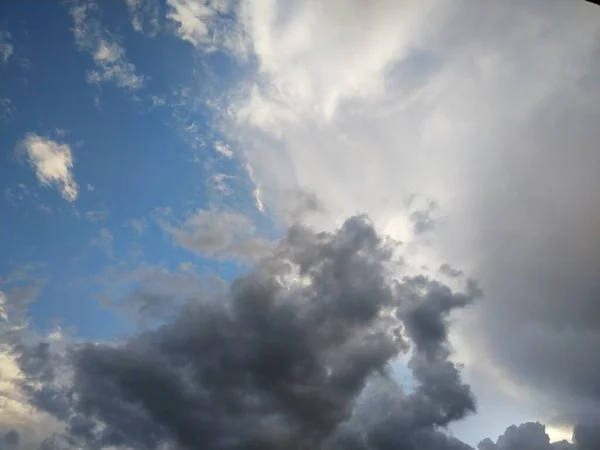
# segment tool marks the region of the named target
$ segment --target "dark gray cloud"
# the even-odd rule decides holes
[[[13,346],[25,378],[21,387],[33,405],[62,422],[66,429],[40,443],[39,449],[101,448],[164,449],[231,449],[474,450],[446,432],[446,427],[476,412],[476,401],[470,387],[461,380],[460,368],[450,360],[449,317],[453,310],[463,308],[482,295],[477,283],[468,279],[464,292],[454,292],[441,282],[419,274],[397,278],[404,264],[393,258],[397,245],[377,233],[367,218],[359,216],[348,219],[338,231],[317,233],[301,225],[293,225],[271,253],[252,272],[233,281],[228,291],[197,291],[173,317],[159,327],[114,344],[49,341],[33,345],[19,341]],[[575,428],[573,442],[551,443],[543,424],[529,423],[510,427],[495,442],[487,438],[479,444],[479,450],[597,450],[600,437],[595,427],[584,423]],[[408,351],[414,387],[407,393],[390,376],[389,362]]]
[[[439,268],[439,272],[443,274],[453,278],[456,278],[460,277],[464,275],[463,271],[460,270],[453,267],[449,264],[447,263],[443,263]]]
[[[517,426],[513,425],[507,428],[504,434],[498,437],[495,443],[490,439],[486,439],[479,443],[478,450],[591,450],[600,448],[600,430],[597,424],[593,425],[579,425],[575,427],[573,434],[573,444],[566,441],[555,442],[551,442],[544,425],[538,422],[529,422]]]
[[[14,429],[9,431],[4,435],[4,441],[8,444],[16,446],[18,445],[20,440],[20,436],[18,432]]]
[[[261,449],[350,447],[381,449],[467,449],[466,445],[444,434],[445,426],[475,411],[475,400],[468,385],[461,382],[459,370],[448,358],[447,314],[470,303],[480,292],[470,283],[464,293],[454,293],[447,286],[423,276],[396,279],[392,276],[400,267],[392,258],[394,246],[377,233],[367,218],[360,216],[351,218],[335,233],[317,233],[295,224],[270,256],[249,275],[234,280],[228,293],[217,293],[190,301],[173,321],[117,345],[84,343],[71,345],[61,356],[53,354],[51,343],[20,347],[20,365],[27,377],[23,386],[34,404],[66,423],[66,434],[55,439],[55,445],[87,447],[176,448]],[[405,394],[388,375],[391,360],[410,349],[415,389]]]

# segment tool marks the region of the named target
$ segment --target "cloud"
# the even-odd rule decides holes
[[[41,184],[46,187],[55,187],[60,193],[64,199],[70,202],[74,202],[78,198],[79,188],[74,178],[73,170],[74,162],[72,155],[71,148],[68,144],[62,144],[40,136],[30,133],[17,145],[17,152],[19,156],[25,158],[27,161],[36,172],[36,177]]]
[[[74,23],[73,31],[76,43],[80,49],[89,53],[92,57],[96,66],[96,70],[88,72],[88,82],[93,83],[98,83],[112,81],[119,87],[132,90],[140,89],[144,84],[144,77],[137,74],[135,65],[129,61],[121,44],[107,29],[103,28],[99,21],[93,15],[100,9],[96,3],[91,2],[86,4],[75,3],[69,10]]]
[[[221,141],[215,141],[214,146],[215,150],[222,156],[228,159],[229,159],[233,158],[234,154],[232,150],[230,149],[228,145]]]
[[[301,225],[292,226],[272,254],[247,275],[234,280],[228,291],[189,300],[172,321],[117,344],[74,343],[64,350],[49,342],[18,346],[20,367],[24,374],[23,389],[34,405],[63,422],[66,431],[55,435],[56,442],[80,447],[179,448],[272,448],[403,448],[416,450],[422,444],[436,450],[466,450],[471,448],[442,432],[447,425],[475,411],[475,402],[469,387],[461,381],[459,369],[447,359],[449,348],[445,332],[436,331],[417,318],[422,304],[430,313],[429,320],[445,329],[449,312],[471,302],[478,294],[469,288],[462,294],[426,277],[397,279],[395,275],[403,266],[392,258],[393,246],[379,235],[365,216],[350,217],[335,233],[318,233]],[[386,368],[393,359],[410,351],[415,388],[406,394],[390,378]]]
[[[147,227],[147,222],[145,219],[141,218],[139,219],[133,219],[128,222],[129,227],[131,228],[138,237],[142,236],[145,232]]]
[[[238,55],[244,55],[245,51],[243,38],[234,23],[226,17],[232,7],[232,2],[228,0],[167,0],[168,10],[166,17],[176,25],[176,32],[179,37],[197,47],[207,51],[226,50]]]
[[[97,236],[90,241],[90,245],[94,247],[98,247],[102,249],[106,254],[110,258],[114,258],[114,238],[112,233],[109,228],[103,226],[100,230]]]
[[[14,52],[14,46],[11,40],[11,34],[4,30],[0,30],[0,56],[3,63],[7,63],[10,58]]]
[[[298,188],[314,190],[329,211],[315,220],[325,229],[331,229],[343,216],[366,210],[380,228],[390,230],[399,239],[411,242],[431,241],[430,249],[413,247],[424,266],[437,268],[450,260],[480,280],[488,299],[474,309],[472,323],[462,331],[471,338],[458,349],[456,359],[474,354],[472,370],[500,387],[504,396],[527,406],[527,416],[543,419],[555,427],[599,421],[600,401],[594,380],[600,369],[592,355],[600,352],[599,285],[593,269],[600,264],[597,234],[599,220],[597,202],[599,162],[595,145],[598,135],[599,9],[584,2],[507,2],[475,8],[465,2],[418,1],[335,2],[264,2],[244,1],[237,14],[258,68],[248,64],[250,74],[243,85],[232,88],[222,122],[258,181],[265,210],[284,210],[286,206],[277,193]],[[511,422],[492,421],[467,431],[473,440],[502,431]],[[438,203],[440,210],[406,208],[406,198],[414,193]],[[512,398],[510,384],[522,386],[520,397]]]
[[[271,246],[270,242],[263,238],[255,236],[256,228],[252,221],[246,216],[235,212],[210,210],[198,210],[189,216],[181,223],[174,222],[164,215],[158,218],[160,226],[170,234],[177,245],[194,253],[210,257],[231,258],[246,260],[254,260],[265,255]]]
[[[133,28],[138,32],[143,33],[151,37],[155,37],[160,28],[159,17],[159,3],[155,0],[126,0],[126,3],[129,10]]]

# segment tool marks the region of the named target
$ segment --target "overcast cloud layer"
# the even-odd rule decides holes
[[[76,217],[98,225],[87,245],[109,260],[101,274],[83,278],[103,307],[136,323],[125,333],[103,340],[69,332],[68,325],[46,332],[35,328],[28,312],[47,281],[40,264],[0,277],[0,450],[104,449],[357,450],[594,450],[600,449],[600,52],[600,8],[585,1],[542,0],[493,2],[428,0],[244,0],[126,0],[122,10],[137,39],[184,44],[189,59],[207,71],[190,70],[191,85],[154,93],[155,79],[144,74],[149,62],[137,56],[118,32],[106,28],[102,2],[76,2],[64,8],[75,48],[89,64],[80,77],[97,91],[93,106],[100,110],[102,89],[117,88],[142,110],[164,109],[171,131],[191,148],[207,202],[186,199],[184,210],[165,203],[163,193],[183,177],[183,169],[131,179],[119,196],[159,179],[160,188],[142,197],[147,211],[126,219],[127,237],[105,222],[109,209],[77,210],[78,204],[97,189],[80,174],[79,145],[63,128],[47,133],[30,126],[11,147],[12,156],[43,189],[61,197]],[[15,60],[22,49],[11,33],[0,30],[2,65]],[[12,204],[37,195],[21,183],[2,194]],[[147,261],[155,253],[171,260],[169,269]],[[2,119],[15,116],[9,99],[2,98]],[[142,237],[150,235],[167,247],[142,247]],[[58,207],[42,204],[36,208],[49,214]],[[169,156],[157,165],[174,164]]]

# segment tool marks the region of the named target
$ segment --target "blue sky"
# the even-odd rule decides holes
[[[451,357],[477,396],[479,413],[451,425],[450,431],[473,446],[486,436],[499,436],[511,424],[540,420],[551,439],[571,438],[574,425],[600,418],[596,361],[588,356],[600,353],[597,268],[600,263],[598,228],[600,85],[600,8],[584,1],[541,0],[482,3],[439,0],[397,2],[348,0],[149,0],[0,2],[0,205],[0,332],[25,329],[38,338],[117,343],[146,327],[169,320],[174,307],[210,289],[220,289],[270,255],[289,225],[300,224],[330,233],[355,213],[367,214],[379,232],[402,243],[395,257],[404,262],[394,277],[422,275],[461,290],[468,276],[478,281],[485,298],[451,316]],[[25,414],[24,401],[15,393],[14,408],[0,413],[0,433],[11,427],[36,431],[25,444],[34,446],[57,426],[51,419]],[[14,377],[0,392],[17,391],[20,369],[0,340],[0,375]],[[414,380],[404,358],[392,363],[398,380],[410,389]]]
[[[2,64],[2,92],[5,103],[1,138],[2,158],[2,227],[3,257],[1,263],[3,279],[23,267],[36,263],[38,268],[29,275],[45,280],[39,298],[31,304],[30,313],[35,326],[45,328],[61,323],[76,326],[78,335],[94,338],[109,338],[124,325],[113,313],[98,303],[97,279],[116,264],[148,264],[174,270],[181,261],[189,261],[202,270],[230,277],[236,269],[231,263],[210,261],[175,246],[153,218],[156,209],[169,207],[177,218],[216,203],[242,211],[268,226],[268,222],[253,205],[251,183],[239,161],[223,157],[213,146],[223,138],[211,126],[213,111],[188,96],[198,96],[206,87],[223,89],[235,76],[236,62],[221,53],[198,58],[189,44],[173,36],[166,35],[151,39],[132,29],[125,3],[109,2],[96,11],[103,32],[125,49],[143,82],[140,87],[119,87],[113,80],[90,84],[86,74],[95,68],[92,54],[77,47],[73,33],[73,22],[68,6],[57,2],[44,2],[31,9],[31,4],[11,2],[2,5],[3,28],[14,51]],[[62,145],[68,145],[74,162],[74,181],[77,185],[77,197],[72,201],[65,200],[54,186],[40,185],[30,164],[14,151],[29,133]],[[224,181],[236,194],[224,195],[214,188],[213,176],[219,172],[233,178]],[[102,244],[97,241],[104,229],[109,238]]]

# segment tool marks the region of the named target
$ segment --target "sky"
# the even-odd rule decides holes
[[[597,450],[600,446],[600,179],[600,7],[583,0],[478,1],[474,0],[126,0],[122,1],[0,2],[0,242],[0,449],[206,449],[507,450]]]

